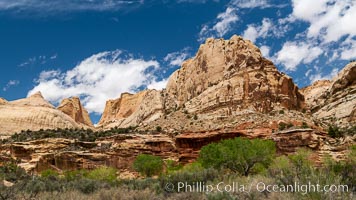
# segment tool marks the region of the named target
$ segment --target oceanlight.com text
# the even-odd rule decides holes
[[[179,182],[175,185],[169,182],[165,186],[165,190],[169,192],[174,192],[172,191],[181,192],[200,192],[204,193],[215,192],[241,193],[250,193],[251,191],[266,192],[274,193],[272,192],[281,193],[300,193],[305,194],[315,192],[327,193],[329,192],[333,193],[340,192],[349,192],[349,188],[348,185],[336,185],[332,184],[328,185],[314,184],[310,182],[306,184],[302,184],[298,182],[291,184],[286,185],[280,184],[269,184],[262,182],[253,183],[249,184],[243,184],[236,182],[228,183],[220,182],[216,184],[207,184],[204,182],[194,182],[190,183],[186,182]]]

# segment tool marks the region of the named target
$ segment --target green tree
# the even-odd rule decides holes
[[[162,171],[163,167],[163,162],[161,158],[157,156],[144,154],[139,154],[141,155],[138,155],[133,164],[133,168],[140,173],[148,177],[159,174]]]
[[[268,167],[274,157],[276,149],[273,141],[268,140],[256,139],[251,139],[236,138],[234,139],[224,140],[218,143],[214,143],[203,147],[200,152],[198,160],[201,162],[203,167],[207,168],[211,167],[219,169],[221,168],[225,168],[230,170],[241,174],[247,176],[253,171],[254,171],[257,165],[260,167]]]

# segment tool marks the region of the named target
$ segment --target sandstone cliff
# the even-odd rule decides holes
[[[124,94],[118,99],[108,101],[99,125],[105,128],[116,126],[123,127],[139,125],[144,125],[158,119],[166,118],[168,113],[176,112],[184,107],[184,112],[192,113],[204,119],[239,115],[243,112],[251,112],[268,113],[274,110],[286,109],[289,110],[301,110],[304,105],[304,98],[301,94],[291,78],[284,74],[279,72],[272,62],[262,57],[260,50],[248,40],[245,40],[238,36],[233,36],[230,40],[216,39],[208,39],[205,44],[201,45],[195,57],[184,62],[181,68],[172,74],[168,80],[167,89],[162,91],[148,90],[134,94]],[[177,118],[179,121],[185,120]]]
[[[137,155],[142,154],[151,154],[159,156],[165,159],[169,159],[178,161],[183,164],[195,161],[199,154],[200,149],[205,145],[225,139],[238,137],[257,138],[262,138],[274,140],[279,154],[288,154],[293,153],[300,148],[308,148],[313,150],[313,154],[316,162],[321,162],[325,154],[331,155],[334,159],[339,160],[345,159],[349,146],[354,142],[356,136],[339,139],[334,139],[327,136],[326,133],[309,129],[295,129],[271,134],[271,130],[265,129],[256,129],[252,131],[244,129],[237,129],[230,131],[218,130],[209,132],[191,133],[184,133],[174,138],[163,134],[121,134],[109,137],[99,139],[94,142],[82,142],[74,140],[59,138],[53,138],[22,142],[0,145],[0,152],[3,156],[6,155],[0,163],[8,157],[16,158],[20,161],[18,165],[27,170],[25,171],[40,172],[47,169],[51,169],[60,171],[80,169],[91,169],[104,165],[114,167],[124,171],[128,170],[133,172],[132,165]]]
[[[349,126],[356,125],[356,62],[352,62],[345,66],[345,68],[341,70],[337,76],[333,78],[331,82],[326,81],[318,83],[314,83],[313,85],[303,89],[304,94],[307,98],[308,105],[313,113],[313,116],[319,120],[326,125],[328,124],[342,126]]]
[[[71,98],[63,99],[61,103],[58,107],[57,109],[61,111],[71,117],[75,122],[89,126],[91,126],[92,128],[93,125],[90,118],[88,113],[82,105],[79,98],[77,97],[73,97]]]
[[[163,91],[151,90],[146,90],[140,92],[136,94],[123,93],[120,98],[114,100],[110,100],[106,102],[105,109],[98,125],[100,126],[104,126],[107,128],[116,126],[121,127],[135,126],[139,125],[143,123],[148,123],[159,118],[163,115],[164,110],[163,95]]]
[[[300,90],[303,95],[304,95],[307,108],[311,108],[316,106],[320,103],[319,100],[324,93],[328,90],[331,84],[331,81],[329,80],[318,80],[311,85]]]
[[[299,92],[297,87],[291,78],[279,72],[272,62],[262,57],[260,50],[249,41],[235,35],[230,40],[216,39],[208,39],[205,44],[201,45],[195,57],[183,63],[181,69],[177,70],[169,79],[167,86],[167,92],[175,99],[178,106],[182,106],[184,104],[188,111],[201,113],[214,112],[221,115],[232,115],[240,110],[247,109],[267,113],[279,106],[289,109],[301,109],[304,102],[304,98]]]
[[[23,130],[55,129],[60,128],[79,128],[83,127],[78,124],[71,118],[62,112],[55,109],[53,105],[48,102],[42,97],[41,93],[38,93],[23,99],[7,102],[0,104],[0,128],[1,134],[10,135]]]

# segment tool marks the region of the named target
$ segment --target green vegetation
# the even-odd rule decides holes
[[[157,126],[156,129],[157,132],[161,132],[162,131],[162,127],[161,126]]]
[[[163,166],[163,162],[161,158],[157,156],[144,154],[139,154],[141,155],[138,155],[134,162],[133,167],[134,169],[143,175],[147,177],[151,177],[151,176],[160,174],[162,172]]]
[[[115,127],[105,131],[100,131],[94,132],[93,130],[89,129],[60,129],[52,130],[48,129],[48,130],[31,131],[29,130],[14,134],[9,139],[2,141],[3,143],[18,142],[30,141],[33,140],[49,138],[57,138],[76,139],[80,141],[84,141],[91,142],[95,141],[98,138],[111,136],[119,134],[124,134],[128,133],[137,132],[136,129],[138,127],[119,128]]]
[[[269,140],[254,139],[254,140],[239,138],[224,140],[219,143],[210,144],[202,148],[199,155],[199,160],[202,164],[202,166],[207,168],[212,167],[216,169],[221,169],[223,168],[231,170],[233,172],[238,173],[242,175],[247,176],[252,172],[256,171],[258,167],[268,167],[272,160],[276,151],[274,142]]]
[[[339,126],[334,125],[330,125],[328,129],[328,134],[330,137],[337,138],[343,137],[348,135],[352,136],[356,134],[356,125],[350,127],[342,128],[337,127]]]
[[[146,171],[142,168],[144,175],[161,174],[157,179],[148,177],[143,179],[123,180],[118,179],[116,169],[104,166],[91,170],[80,170],[57,172],[50,169],[42,171],[40,176],[31,176],[25,173],[23,169],[16,166],[17,160],[10,160],[1,164],[0,169],[0,199],[77,199],[81,200],[88,199],[165,199],[169,200],[190,199],[206,200],[245,199],[280,199],[305,200],[314,199],[318,200],[331,199],[352,199],[356,190],[356,146],[351,147],[347,159],[342,161],[335,161],[329,157],[325,157],[322,165],[317,167],[313,161],[313,152],[302,149],[293,154],[287,156],[283,155],[276,157],[274,143],[268,140],[255,139],[251,140],[236,138],[205,146],[201,152],[198,161],[182,166],[177,161],[169,160],[164,161],[165,171],[162,171],[163,162],[159,157],[143,154],[138,156],[133,164],[153,169]],[[327,185],[342,185],[348,187],[348,192],[302,192],[277,192],[257,191],[256,184],[261,182],[266,184],[281,185],[292,185],[296,183],[299,185],[318,184],[322,186]],[[192,185],[200,182],[209,185],[216,185],[220,183],[229,184],[236,183],[247,186],[253,185],[249,192],[186,192],[177,189],[177,185],[181,183]],[[243,167],[239,167],[243,163],[250,166],[250,172],[246,173]],[[12,186],[4,186],[2,179],[15,184]],[[174,188],[166,187],[173,184]],[[225,165],[221,160],[226,161]]]

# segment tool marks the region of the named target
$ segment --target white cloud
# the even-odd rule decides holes
[[[323,43],[335,42],[344,36],[348,35],[352,37],[352,36],[356,36],[356,24],[354,20],[356,19],[356,5],[354,0],[345,0],[341,1],[331,0],[321,0],[317,1],[303,0],[293,0],[293,16],[298,19],[308,22],[310,25],[307,31],[307,36],[310,38],[318,38],[322,39]]]
[[[126,56],[119,50],[111,52],[104,52],[96,54],[84,60],[72,69],[65,72],[61,72],[56,70],[42,72],[38,79],[35,87],[27,93],[30,95],[40,90],[45,98],[53,103],[59,103],[63,98],[67,98],[73,96],[80,96],[84,106],[90,112],[101,113],[104,108],[106,100],[117,98],[123,92],[134,92],[139,88],[148,85],[152,88],[157,88],[163,84],[163,82],[156,82],[156,77],[152,74],[160,68],[158,61],[150,60],[136,59],[131,56]]]
[[[21,83],[20,82],[19,80],[11,80],[3,87],[3,91],[7,91],[10,87],[15,86]]]
[[[148,85],[147,86],[148,89],[153,89],[160,90],[166,88],[166,87],[168,80],[169,79],[164,79],[162,80],[157,82],[155,81],[152,83]]]
[[[239,20],[239,18],[237,14],[237,9],[233,7],[227,7],[225,11],[217,15],[216,20],[216,21],[212,27],[211,27],[207,25],[203,25],[201,30],[199,34],[199,38],[198,41],[203,42],[206,38],[211,37],[222,37],[233,29],[233,25]]]
[[[269,7],[271,6],[268,2],[267,0],[232,0],[231,3],[232,4],[240,8],[258,8],[256,7],[263,8]]]
[[[43,65],[47,63],[47,62],[51,60],[55,60],[57,58],[57,54],[53,54],[52,56],[48,56],[44,55],[36,56],[29,58],[25,61],[19,64],[18,66],[20,67],[24,67],[34,65]]]
[[[250,40],[254,43],[255,42],[257,38],[262,37],[262,38],[266,38],[269,31],[272,30],[273,24],[271,20],[267,18],[265,18],[262,20],[262,24],[259,26],[257,26],[253,24],[248,25],[248,28],[244,31],[243,36],[245,38]]]
[[[286,70],[293,71],[295,71],[297,66],[302,63],[306,64],[310,63],[320,56],[321,55],[323,51],[319,47],[315,47],[309,44],[305,43],[290,42],[286,42],[280,51],[276,53],[276,57],[275,58],[276,62],[284,65]]]
[[[98,11],[117,10],[121,8],[129,6],[133,6],[142,4],[145,0],[79,0],[81,1],[75,0],[52,0],[48,1],[40,0],[0,0],[0,10],[6,10],[29,11],[39,11],[49,13],[58,11],[61,12],[84,11],[86,10],[93,11]]]
[[[232,24],[236,22],[239,19],[236,13],[236,9],[229,7],[228,7],[225,12],[221,13],[217,16],[218,21],[219,20],[213,27],[213,31],[214,29],[217,33],[217,36],[221,37],[223,36],[228,32],[229,32],[232,27]]]
[[[261,52],[263,56],[268,58],[270,54],[270,47],[264,45],[260,47]]]
[[[180,51],[170,53],[165,56],[164,61],[169,63],[170,66],[181,66],[182,62],[185,61],[190,55],[188,46]]]
[[[351,59],[355,59],[356,57],[356,40],[352,40],[349,36],[341,45],[342,45],[341,50],[342,48],[341,58],[345,60]]]

